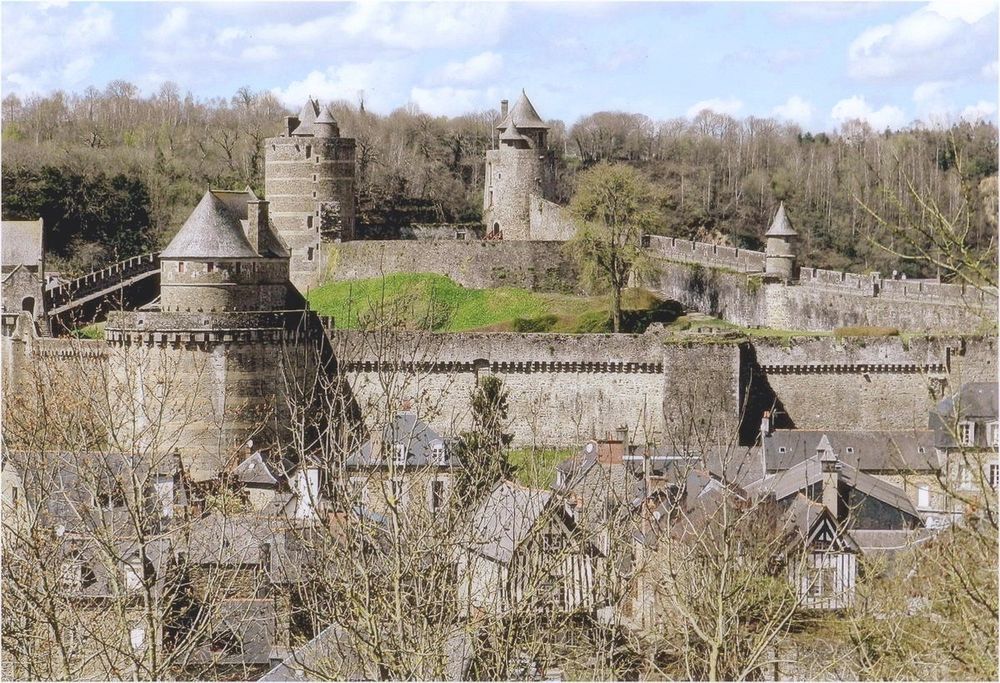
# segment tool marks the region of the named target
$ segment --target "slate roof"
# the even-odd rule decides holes
[[[407,448],[406,466],[420,466],[435,465],[451,467],[461,467],[460,459],[453,454],[452,444],[416,416],[415,412],[398,412],[393,420],[384,426],[382,432],[381,443],[386,444],[385,453],[391,456],[393,445],[402,444]],[[355,469],[388,466],[387,460],[379,449],[377,440],[369,440],[357,451],[347,458],[345,464],[348,469]],[[437,445],[443,445],[445,449],[445,458],[442,464],[435,462],[432,449]]]
[[[323,629],[311,640],[294,651],[258,680],[263,681],[318,681],[334,675],[341,680],[375,680],[378,676],[372,661],[360,657],[350,633],[335,622]],[[445,666],[443,680],[457,681],[468,680],[472,657],[472,642],[462,628],[456,628],[444,642]],[[429,680],[436,677],[435,672],[427,670],[419,673],[416,678]]]
[[[12,268],[17,266],[40,267],[43,259],[43,228],[42,219],[32,221],[24,220],[6,220],[0,221],[0,252],[3,256],[0,260],[3,268]]]
[[[761,438],[761,444],[768,473],[783,471],[815,455],[819,449],[821,440],[825,437],[841,462],[846,463],[864,472],[874,472],[929,473],[938,471],[940,467],[934,448],[934,433],[928,430],[871,431],[796,430],[776,430]]]
[[[954,419],[957,411],[957,417],[963,419],[997,419],[998,413],[998,382],[970,382],[962,384],[957,393],[940,401],[931,414]],[[937,425],[932,421],[929,425],[933,428]]]
[[[512,125],[508,125],[503,131],[500,136],[500,141],[510,142],[527,141],[527,138],[519,132],[516,126]]]
[[[787,216],[783,201],[781,202],[772,222],[769,228],[765,234],[765,237],[780,236],[791,237],[799,235],[793,228],[790,221]]]
[[[274,601],[272,597],[264,599],[226,599],[216,605],[210,619],[213,637],[217,637],[226,632],[231,633],[231,641],[222,652],[213,652],[207,644],[192,652],[192,661],[200,663],[227,664],[269,664],[276,622]]]
[[[502,564],[510,563],[516,549],[527,538],[546,507],[552,495],[547,491],[531,489],[506,481],[497,485],[474,513],[470,524],[467,547],[490,559]]]
[[[757,495],[773,495],[777,501],[782,501],[799,492],[820,483],[823,479],[822,466],[819,455],[814,456],[796,464],[788,469],[772,474],[748,486],[747,492]],[[907,514],[919,519],[918,513],[904,491],[898,487],[859,470],[846,462],[840,461],[840,480],[861,493],[877,499]]]
[[[202,260],[207,259],[257,258],[258,254],[251,246],[247,238],[239,215],[228,208],[227,203],[211,191],[207,191],[187,220],[165,249],[161,253],[161,258]]]
[[[275,543],[276,525],[272,520],[253,514],[224,516],[216,511],[207,516],[191,521],[186,549],[190,562],[198,564],[237,565],[241,564],[270,566]],[[266,545],[268,553],[264,553]]]
[[[247,484],[269,485],[270,486],[275,485],[279,482],[273,475],[264,461],[259,450],[251,455],[242,462],[234,469],[233,474],[237,481]]]
[[[300,123],[292,133],[293,136],[310,136],[315,134],[314,124],[320,112],[318,102],[309,98],[303,106],[298,117]]]
[[[540,117],[524,91],[522,90],[521,96],[503,120],[496,128],[502,131],[507,129],[512,123],[514,127],[526,130],[539,129],[548,129],[549,127]]]

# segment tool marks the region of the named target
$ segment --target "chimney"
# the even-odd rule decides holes
[[[504,99],[501,102],[500,108],[501,118],[501,122],[508,114],[508,100]]]
[[[248,202],[248,216],[247,237],[254,251],[261,254],[261,249],[268,223],[268,201],[256,199]]]
[[[298,126],[300,122],[297,116],[286,116],[285,119],[285,136],[290,137],[292,133]]]
[[[771,415],[770,411],[764,411],[762,417],[760,429],[762,437],[770,436],[771,432]]]
[[[834,452],[826,435],[824,434],[817,449],[823,475],[822,482],[822,503],[831,513],[835,519],[839,520],[839,483],[841,464],[837,456]]]
[[[623,453],[628,454],[628,429],[627,425],[622,425],[616,428],[616,436],[617,440],[621,442],[622,446]]]

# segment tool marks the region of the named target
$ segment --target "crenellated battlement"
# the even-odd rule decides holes
[[[669,260],[698,264],[750,273],[762,273],[765,269],[765,254],[762,252],[655,235],[645,236],[644,242],[651,255]]]

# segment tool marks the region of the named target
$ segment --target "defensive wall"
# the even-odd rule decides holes
[[[399,240],[357,241],[323,245],[323,282],[374,278],[396,273],[411,273],[420,272],[441,274],[468,288],[518,287],[539,291],[574,291],[578,286],[578,268],[559,242],[471,241],[449,240]]]
[[[820,331],[849,326],[878,326],[910,331],[938,332],[979,330],[996,324],[997,295],[962,284],[946,284],[922,280],[892,280],[873,274],[864,275],[802,267],[798,280],[788,283],[764,279],[764,253],[671,238],[648,236],[647,244],[657,271],[646,284],[662,295],[690,307],[743,326],[806,331]]]
[[[993,381],[996,376],[996,337],[884,337],[769,339],[679,337],[659,332],[631,335],[478,334],[411,334],[389,338],[383,333],[331,332],[341,369],[362,408],[405,399],[414,401],[435,428],[452,435],[470,427],[469,397],[478,377],[491,373],[500,377],[509,391],[511,428],[517,444],[573,445],[593,436],[603,436],[625,423],[637,440],[681,445],[707,437],[698,431],[733,430],[742,420],[741,437],[744,442],[754,439],[763,410],[777,410],[777,427],[857,429],[905,429],[924,427],[934,402],[969,381]]]
[[[529,198],[529,228],[531,239],[539,241],[565,241],[571,239],[576,231],[576,225],[566,208],[560,205],[545,199],[539,195],[533,193]]]

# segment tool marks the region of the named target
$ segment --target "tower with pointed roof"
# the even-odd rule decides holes
[[[796,267],[796,259],[795,246],[798,236],[787,216],[783,201],[781,202],[770,227],[765,234],[766,239],[765,252],[765,275],[787,281],[794,279]]]
[[[106,332],[114,398],[126,432],[135,435],[141,449],[152,454],[178,453],[186,475],[195,483],[215,479],[233,462],[250,438],[263,446],[276,445],[287,421],[288,375],[313,370],[324,335],[313,314],[304,310],[304,300],[289,280],[290,252],[269,219],[269,206],[248,188],[242,191],[208,190],[160,256],[160,299],[136,310],[109,313]]]
[[[265,140],[265,195],[270,204],[271,220],[290,251],[290,270],[292,282],[302,290],[314,283],[322,268],[322,243],[353,239],[355,235],[355,139],[341,137],[339,127],[328,107],[321,107],[317,101],[308,99],[298,116],[287,117],[283,134]]]
[[[508,109],[507,99],[501,102],[501,120],[497,128],[496,149],[487,150],[483,213],[488,239],[532,240],[529,210],[530,200],[533,194],[549,200],[553,194],[555,173],[554,154],[548,147],[548,126],[540,117],[524,91],[512,109]]]

